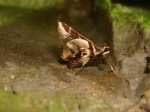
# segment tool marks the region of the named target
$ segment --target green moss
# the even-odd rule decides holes
[[[40,14],[41,13],[43,12],[40,12],[41,11],[49,9],[53,9],[53,8],[58,6],[58,4],[60,4],[65,0],[46,0],[48,1],[42,0],[30,0],[32,1],[28,0],[0,0],[0,26],[5,25],[11,24],[15,23],[14,24],[19,22],[23,20],[28,16],[25,15],[31,14],[33,12],[39,11]]]
[[[112,4],[110,0],[103,0],[99,1],[96,1],[95,3],[95,7],[98,7],[105,10],[110,10],[112,6]]]
[[[22,92],[14,94],[12,93],[6,92],[1,89],[0,90],[0,111],[3,112],[61,112],[85,112],[92,111],[96,112],[99,111],[112,112],[113,110],[112,106],[109,106],[107,103],[109,102],[103,102],[96,100],[93,101],[82,97],[83,96],[78,96],[78,95],[73,93],[62,91],[56,92],[50,93],[52,92],[39,92],[37,91],[29,93],[26,92],[22,93]]]
[[[124,7],[119,4],[118,4],[114,6],[110,12],[110,14],[113,20],[113,23],[118,26],[123,26],[124,27],[128,25],[130,24],[125,24],[132,21],[133,21],[134,18],[133,17],[132,13],[128,8]]]
[[[28,13],[32,11],[32,10],[27,9],[23,8],[8,7],[0,6],[0,25],[10,24],[18,22],[23,15]]]
[[[4,6],[10,6],[17,7],[21,7],[33,9],[39,9],[49,7],[53,7],[57,4],[62,2],[65,0],[0,0],[0,4]]]
[[[4,24],[10,24],[15,22],[15,19],[13,17],[7,18],[9,17],[0,17],[0,26]]]
[[[0,90],[0,111],[3,112],[30,112],[28,111],[37,112],[60,112],[58,111],[65,112],[79,112],[77,111],[87,112],[87,109],[89,109],[89,105],[88,100],[84,100],[82,97],[78,98],[73,94],[69,94],[61,92],[56,92],[55,94],[49,93],[33,92],[35,93],[18,93],[14,94],[6,92],[1,89]]]
[[[136,16],[137,17],[139,18],[139,21],[142,26],[142,27],[146,27],[150,28],[150,11],[138,8],[131,8],[132,11]]]
[[[142,28],[143,27],[150,27],[150,22],[148,20],[150,19],[150,15],[148,11],[137,9],[139,8],[132,8],[120,5],[121,4],[115,4],[112,9],[111,11],[110,9],[110,14],[113,20],[113,23],[118,26],[125,27],[127,28],[131,26],[131,24],[140,24]]]

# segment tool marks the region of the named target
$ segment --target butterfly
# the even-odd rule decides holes
[[[68,62],[67,67],[70,69],[74,67],[78,67],[81,66],[81,68],[85,65],[91,60],[102,57],[104,63],[105,61],[107,56],[110,52],[110,47],[105,43],[104,43],[99,46],[95,45],[95,43],[89,39],[82,35],[65,23],[62,22],[58,20],[57,23],[57,29],[59,38],[61,42],[62,48],[62,52],[61,57],[63,61],[67,61]]]

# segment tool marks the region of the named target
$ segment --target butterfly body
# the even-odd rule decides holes
[[[105,58],[105,57],[110,51],[110,50],[109,46],[105,43],[100,46],[95,45],[92,41],[87,38],[83,36],[72,28],[66,24],[62,22],[58,21],[58,25],[57,27],[59,38],[62,44],[62,52],[61,57],[63,60],[68,62],[68,68],[71,68],[79,66],[83,66],[91,60],[96,58],[101,57]]]

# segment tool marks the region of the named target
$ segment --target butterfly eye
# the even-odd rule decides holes
[[[110,48],[108,47],[106,47],[103,52],[102,54],[103,56],[109,53],[110,53]]]
[[[110,48],[108,47],[104,49],[104,52],[110,51]]]

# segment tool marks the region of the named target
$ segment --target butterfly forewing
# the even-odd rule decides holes
[[[97,56],[102,53],[102,50],[96,49],[99,47],[97,46],[90,40],[84,36],[79,33],[75,30],[66,24],[62,22],[58,21],[58,25],[57,27],[59,38],[61,41],[63,50],[62,53],[61,57],[64,61],[68,61],[68,68],[70,68],[78,66],[83,66],[91,59]],[[100,49],[102,49],[101,47]]]
[[[58,25],[57,28],[60,40],[64,43],[62,44],[65,44],[69,41],[73,39],[79,39],[80,38],[86,40],[91,43],[94,44],[93,42],[84,36],[79,33],[71,27],[66,24],[62,22],[58,21]]]

